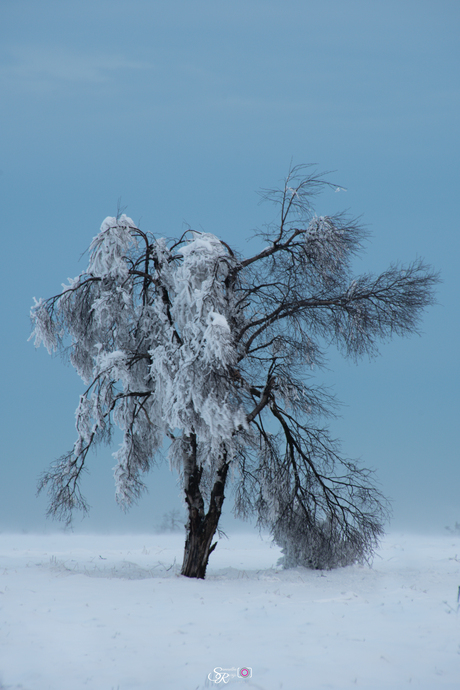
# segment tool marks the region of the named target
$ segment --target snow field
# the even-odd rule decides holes
[[[229,687],[258,690],[377,689],[422,688],[429,690],[460,688],[460,621],[457,601],[460,582],[460,537],[452,536],[388,535],[371,567],[354,566],[331,571],[311,571],[301,568],[285,571],[275,566],[281,552],[256,534],[232,534],[229,540],[221,540],[211,558],[206,581],[190,580],[179,575],[183,546],[183,534],[137,535],[59,534],[43,535],[0,535],[0,688],[15,690],[192,690]],[[244,666],[252,667],[252,679],[229,678],[216,684],[214,668],[230,669]]]

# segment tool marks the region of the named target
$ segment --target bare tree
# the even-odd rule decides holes
[[[115,456],[116,499],[127,508],[143,491],[141,476],[157,461],[164,438],[170,438],[169,459],[181,478],[188,514],[182,575],[204,578],[222,510],[226,485],[231,475],[235,492],[235,508],[238,516],[257,515],[259,525],[269,527],[278,543],[284,547],[286,565],[300,562],[311,567],[331,567],[369,558],[382,534],[388,505],[373,483],[370,471],[341,456],[338,444],[331,438],[322,420],[334,412],[335,401],[328,391],[313,384],[313,372],[324,365],[326,348],[335,344],[347,358],[376,354],[378,341],[416,332],[422,311],[434,302],[433,292],[438,276],[420,260],[406,266],[394,265],[380,275],[352,276],[351,258],[361,250],[365,232],[358,222],[343,215],[317,216],[311,204],[315,195],[331,184],[301,165],[290,171],[283,188],[263,191],[263,197],[279,206],[278,221],[261,234],[267,248],[246,259],[213,235],[188,231],[179,239],[167,242],[137,228],[128,217],[106,218],[91,245],[89,267],[56,296],[37,302],[31,311],[36,344],[65,353],[87,385],[76,412],[77,440],[73,448],[42,476],[38,490],[46,488],[50,496],[49,515],[70,520],[74,508],[88,509],[79,487],[89,450],[100,441],[110,442],[114,423],[124,431],[124,440]]]
[[[180,531],[184,524],[180,511],[175,508],[168,512],[163,515],[163,518],[160,526],[160,530],[164,532],[173,532]]]

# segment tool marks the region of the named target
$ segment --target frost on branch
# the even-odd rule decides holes
[[[57,350],[59,341],[59,334],[56,330],[55,325],[43,299],[37,300],[34,298],[35,303],[31,310],[30,315],[35,327],[29,339],[34,338],[34,344],[37,349],[43,343],[50,355]]]
[[[334,217],[324,216],[318,217],[314,215],[307,228],[305,234],[305,253],[306,261],[314,272],[314,280],[320,279],[326,284],[337,283],[338,278],[342,278],[348,267],[352,253],[356,252],[360,245],[355,242],[354,229],[343,224],[340,216]]]
[[[123,508],[139,498],[144,488],[143,477],[160,457],[164,439],[169,439],[169,465],[179,473],[188,512],[187,534],[182,575],[204,577],[229,479],[234,485],[236,514],[246,518],[255,516],[283,548],[286,565],[326,568],[369,560],[382,534],[388,505],[375,486],[371,472],[343,457],[323,422],[335,413],[336,403],[330,392],[313,381],[317,371],[326,365],[326,349],[333,344],[348,358],[377,354],[379,343],[393,336],[416,333],[423,309],[432,304],[438,276],[420,260],[406,266],[393,265],[379,275],[354,275],[352,261],[362,250],[366,234],[359,222],[343,214],[319,215],[313,210],[313,198],[322,190],[337,187],[301,166],[291,170],[282,189],[264,190],[264,198],[278,205],[278,220],[261,233],[264,249],[244,259],[213,234],[188,231],[178,240],[167,241],[140,230],[127,215],[106,218],[91,244],[88,268],[50,299],[36,301],[32,309],[35,343],[66,355],[86,385],[75,414],[77,438],[72,450],[43,475],[39,488],[48,490],[51,514],[69,519],[74,509],[87,507],[79,488],[89,451],[100,442],[110,443],[115,425],[123,432],[123,440],[114,454],[116,499]]]
[[[230,444],[233,435],[240,425],[245,424],[245,414],[229,384],[228,370],[236,364],[236,354],[229,326],[225,314],[230,310],[224,281],[227,276],[230,258],[217,238],[208,234],[199,237],[195,232],[193,239],[180,249],[182,261],[176,271],[173,289],[174,299],[171,311],[170,335],[150,351],[151,360],[150,371],[163,402],[163,415],[171,429],[180,428],[186,436],[195,433],[199,442],[209,442],[215,452],[225,440]]]
[[[283,555],[277,563],[285,568],[301,566],[311,569],[322,570],[327,570],[339,567],[343,567],[357,563],[362,564],[371,558],[374,550],[378,544],[379,537],[383,536],[383,529],[379,529],[376,534],[370,534],[368,539],[359,529],[343,532],[338,521],[330,518],[321,521],[309,522],[298,508],[291,516],[289,520],[281,521],[277,524],[273,532],[274,541],[281,547]]]
[[[77,440],[70,456],[72,462],[84,465],[89,448],[99,442],[111,440],[113,423],[123,430],[124,437],[119,449],[114,454],[117,463],[114,469],[117,502],[127,507],[139,497],[144,487],[140,477],[148,471],[167,434],[178,428],[185,434],[195,433],[200,442],[216,455],[225,440],[230,448],[234,432],[246,423],[245,410],[229,386],[228,369],[236,364],[236,355],[228,322],[230,302],[225,281],[234,262],[220,241],[212,235],[195,233],[172,254],[164,240],[149,238],[134,226],[132,220],[123,215],[120,219],[106,218],[91,245],[88,270],[67,284],[60,295],[37,303],[32,314],[37,345],[43,341],[49,349],[68,348],[70,360],[88,387],[82,396],[76,411]],[[62,502],[59,473],[65,467],[61,464],[44,477],[44,485]],[[202,454],[200,463],[210,459]],[[75,506],[66,501],[69,511]],[[143,253],[138,247],[144,242]]]

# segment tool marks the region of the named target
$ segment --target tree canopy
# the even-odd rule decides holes
[[[286,564],[300,562],[315,567],[329,567],[369,558],[383,530],[387,504],[375,486],[370,471],[343,456],[323,423],[336,404],[327,390],[314,384],[314,373],[325,365],[327,348],[334,345],[351,358],[377,354],[379,343],[395,335],[416,333],[423,310],[434,302],[433,291],[439,276],[419,259],[405,266],[394,264],[381,274],[352,275],[352,258],[361,251],[366,232],[358,221],[343,214],[317,216],[311,203],[315,195],[331,183],[302,165],[291,170],[282,189],[264,190],[263,197],[279,206],[278,221],[260,233],[267,247],[247,259],[214,234],[188,230],[178,239],[169,241],[139,229],[125,214],[106,218],[90,246],[89,267],[52,298],[37,301],[32,310],[35,344],[66,354],[86,385],[76,412],[77,441],[42,477],[39,486],[50,494],[49,514],[69,520],[75,508],[88,508],[79,486],[90,448],[101,442],[111,442],[114,424],[123,430],[123,442],[115,453],[116,500],[125,508],[140,497],[144,487],[142,476],[154,466],[165,439],[169,439],[169,461],[181,478],[188,515],[183,575],[204,577],[221,513],[226,483],[230,475],[235,493],[235,511],[240,516],[256,515],[260,525],[268,526],[285,550]]]

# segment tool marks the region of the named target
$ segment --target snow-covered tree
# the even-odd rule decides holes
[[[88,509],[79,484],[91,448],[102,441],[110,442],[114,424],[123,430],[123,441],[115,454],[116,501],[127,508],[143,491],[142,475],[151,469],[168,438],[170,466],[179,472],[188,514],[182,574],[203,579],[221,514],[226,484],[231,481],[235,491],[235,511],[241,516],[257,515],[259,524],[270,528],[277,542],[284,547],[286,565],[302,563],[311,567],[331,567],[369,558],[383,532],[387,504],[373,484],[370,472],[342,456],[321,420],[333,411],[334,401],[326,390],[313,384],[313,372],[325,364],[324,349],[334,343],[348,358],[375,354],[378,340],[415,332],[423,308],[433,303],[433,289],[438,277],[419,260],[405,267],[393,265],[381,275],[352,276],[351,262],[366,235],[358,223],[343,215],[316,216],[310,201],[329,182],[299,166],[291,170],[282,189],[264,192],[265,197],[279,206],[279,220],[262,234],[267,247],[246,259],[213,234],[188,231],[178,240],[169,242],[138,229],[127,215],[106,218],[91,244],[88,268],[50,299],[37,301],[32,311],[36,347],[42,342],[50,353],[57,350],[67,355],[86,385],[76,411],[76,444],[42,476],[38,490],[47,489],[50,498],[49,515],[70,520],[74,508]]]

